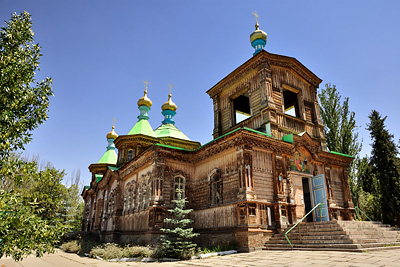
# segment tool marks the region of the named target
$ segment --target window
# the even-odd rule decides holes
[[[222,204],[222,192],[223,194],[222,185],[223,185],[222,180],[221,174],[218,172],[211,176],[211,204],[213,205]]]
[[[256,208],[255,204],[249,204],[249,216],[256,216]]]
[[[174,195],[175,199],[178,199],[178,192],[182,193],[181,194],[181,198],[184,198],[185,196],[185,190],[184,192],[185,186],[185,181],[184,177],[180,176],[176,176],[174,180]]]
[[[284,108],[285,114],[295,117],[300,117],[298,99],[298,94],[290,90],[284,90],[283,92],[284,104]]]
[[[133,150],[131,149],[129,150],[128,151],[128,161],[132,160],[133,156]]]
[[[235,118],[235,122],[236,124],[250,117],[251,115],[250,105],[249,96],[248,92],[245,93],[233,99],[233,105]]]

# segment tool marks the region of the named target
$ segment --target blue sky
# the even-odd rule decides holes
[[[0,0],[0,14],[1,26],[10,19],[12,13],[27,10],[32,16],[35,39],[42,47],[41,70],[36,77],[38,81],[52,76],[55,96],[51,101],[48,121],[33,132],[33,140],[25,149],[31,155],[39,155],[40,159],[52,162],[56,168],[63,169],[69,174],[80,168],[82,180],[87,184],[90,180],[89,165],[98,161],[107,147],[106,134],[112,129],[112,118],[116,118],[115,131],[121,135],[126,134],[136,122],[138,114],[137,101],[143,94],[144,87],[142,81],[148,79],[150,83],[148,95],[153,102],[149,121],[154,129],[162,122],[161,106],[167,99],[169,82],[173,84],[173,100],[177,105],[176,126],[190,138],[203,144],[212,139],[213,121],[212,101],[205,92],[220,80],[251,57],[253,52],[249,39],[255,23],[252,12],[256,10],[259,15],[260,28],[268,34],[266,50],[272,53],[295,57],[323,80],[320,87],[327,83],[335,84],[343,97],[350,97],[350,109],[355,112],[360,135],[363,140],[362,155],[370,153],[370,136],[365,129],[370,111],[374,108],[387,118],[386,125],[397,141],[400,137],[399,123],[400,69],[400,1],[231,1],[151,1],[61,1],[39,0],[34,1]]]

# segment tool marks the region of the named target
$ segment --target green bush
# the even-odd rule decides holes
[[[63,243],[60,248],[66,252],[72,253],[76,253],[82,255],[88,253],[90,257],[95,257],[97,256],[104,259],[132,258],[136,258],[149,257],[158,259],[165,257],[165,249],[161,246],[154,247],[136,246],[134,245],[120,246],[114,243],[109,243],[99,244],[99,242],[90,239],[86,240],[83,239],[79,240],[75,240]]]
[[[123,256],[123,251],[117,244],[111,243],[106,243],[93,248],[89,253],[91,257],[95,257],[97,256],[104,259],[109,259],[122,258]]]
[[[81,239],[79,240],[75,240],[69,241],[64,243],[60,246],[63,251],[70,253],[76,253],[80,255],[84,255],[86,253],[90,253],[90,252],[94,247],[99,246],[99,242],[91,239]]]
[[[131,258],[142,257],[152,257],[153,251],[149,247],[135,246],[127,246],[123,248],[122,249],[123,253],[123,257]]]
[[[62,244],[60,248],[66,252],[71,253],[79,253],[81,249],[81,247],[77,240],[73,240],[75,241],[70,241]]]
[[[95,247],[89,253],[92,258],[97,256],[104,259],[130,258],[152,257],[153,252],[151,248],[147,247],[137,246],[129,246],[122,247],[116,244],[112,243],[103,244]]]

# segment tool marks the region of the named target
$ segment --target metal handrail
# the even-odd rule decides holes
[[[300,221],[299,221],[285,233],[285,237],[293,249],[293,246],[288,237],[287,236],[288,233],[293,229],[300,223],[311,213],[318,207],[320,207],[320,218],[322,218],[322,202],[314,206],[312,210],[308,212],[305,216],[304,215]],[[299,231],[299,236],[300,234],[300,229]]]
[[[362,210],[357,207],[359,206],[355,206],[355,210],[357,218],[357,219],[361,219],[362,221],[362,217],[358,214],[357,210],[363,214],[365,216],[371,221],[374,221],[370,219]]]

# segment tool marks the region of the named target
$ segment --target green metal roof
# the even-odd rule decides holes
[[[155,134],[157,138],[164,137],[172,137],[185,140],[191,141],[189,138],[174,125],[169,123],[165,123],[167,124],[163,124],[154,131]]]
[[[269,137],[272,137],[270,134],[266,133],[260,131],[245,127],[242,128],[248,131],[254,132],[259,134],[262,135]]]
[[[137,122],[128,133],[127,135],[133,135],[140,134],[149,136],[153,137],[157,137],[156,136],[148,121],[143,119]]]
[[[113,171],[116,171],[120,169],[121,168],[116,167],[108,166],[109,169]]]
[[[293,143],[294,139],[293,141],[293,134],[288,134],[290,135],[286,135],[282,137],[282,140],[286,142]]]
[[[161,144],[157,143],[154,145],[158,146],[163,147],[174,149],[175,149],[179,150],[192,152],[192,150],[189,150],[182,148],[169,145]]]
[[[353,158],[354,158],[356,157],[346,154],[333,151],[330,151],[330,153],[343,156]]]
[[[84,189],[89,190],[90,188],[90,186],[84,186]]]
[[[108,149],[102,156],[98,162],[97,163],[115,164],[117,163],[117,155],[114,149]]]
[[[99,174],[95,174],[96,180],[97,178],[97,182],[98,184],[99,180],[100,182],[103,177],[103,175]]]

